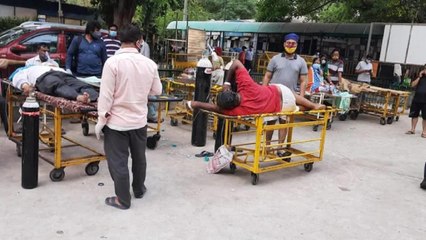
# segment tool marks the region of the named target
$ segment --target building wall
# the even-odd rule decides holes
[[[13,17],[15,13],[14,8],[13,6],[9,6],[3,5],[0,4],[0,16],[3,17]]]
[[[46,22],[59,22],[57,15],[57,10],[56,6],[51,6],[53,2],[46,2],[49,6],[49,8],[43,6],[43,8],[38,7],[36,3],[30,1],[25,5],[21,5],[17,4],[12,1],[10,1],[0,5],[0,17],[7,17],[28,18],[31,20],[37,20],[39,15],[45,16],[44,18]],[[63,8],[68,5],[68,11],[64,10],[64,13],[68,13],[72,18],[64,18],[64,23],[66,24],[81,25],[87,23],[87,17],[91,15],[90,13],[85,13],[88,11],[87,8],[82,7],[63,4]],[[82,19],[77,19],[80,15]],[[11,6],[15,4],[15,6]]]
[[[35,19],[37,16],[37,10],[35,9],[19,7],[15,7],[15,16],[17,17]]]

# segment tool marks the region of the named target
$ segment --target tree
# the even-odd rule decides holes
[[[101,14],[106,23],[109,25],[114,23],[120,27],[120,26],[131,23],[136,10],[136,6],[142,3],[142,0],[90,0],[93,5],[98,7]]]
[[[287,22],[291,20],[296,17],[307,16],[313,13],[317,12],[321,10],[325,7],[335,2],[337,2],[340,0],[259,0],[257,3],[257,14],[256,21],[281,22]]]
[[[256,0],[204,0],[200,2],[201,6],[208,12],[209,12],[212,18],[217,20],[248,19],[254,19],[256,15]]]
[[[361,22],[365,23],[374,22],[426,22],[426,0],[259,0],[257,6],[258,10],[257,21],[289,21],[295,17],[305,16],[309,20],[315,20],[321,22]]]

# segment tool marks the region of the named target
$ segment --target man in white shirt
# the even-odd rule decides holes
[[[254,46],[250,45],[248,50],[245,55],[245,60],[244,65],[247,70],[248,71],[250,72],[252,68],[252,63],[254,54],[253,49],[253,47]]]
[[[402,68],[400,64],[399,63],[395,63],[397,64],[394,64],[394,76],[395,80],[394,83],[396,84],[400,84],[402,83],[401,79],[402,73]]]
[[[371,57],[372,56],[368,55],[366,57],[357,64],[355,71],[356,74],[358,74],[357,81],[360,82],[369,83],[371,82],[372,68]]]
[[[150,58],[150,48],[148,44],[144,39],[145,39],[145,36],[143,35],[142,34],[141,41],[140,53],[144,56],[148,58]]]
[[[37,47],[37,56],[34,57],[27,60],[25,65],[27,66],[38,65],[46,64],[47,63],[52,66],[59,67],[58,63],[50,58],[48,52],[48,47],[46,44],[42,43]]]
[[[39,91],[46,94],[65,98],[71,100],[76,100],[82,102],[96,101],[99,95],[93,87],[77,79],[72,75],[69,74],[61,68],[43,65],[31,65],[33,66],[24,67],[17,69],[10,77],[13,86],[23,91],[27,95],[32,91],[34,87]]]
[[[148,113],[147,118],[149,123],[157,123],[158,121],[158,110],[159,104],[157,103],[148,103]],[[150,48],[147,42],[143,40],[146,38],[144,37],[146,36],[142,35],[140,40],[141,44],[140,46],[140,50],[139,50],[142,55],[148,58],[150,58]],[[163,120],[164,119],[159,120],[162,122]]]
[[[141,33],[139,28],[133,25],[124,25],[120,30],[121,49],[106,61],[102,74],[102,83],[100,87],[100,94],[98,104],[98,122],[95,129],[98,140],[101,130],[104,134],[104,148],[108,163],[109,171],[114,182],[115,196],[105,198],[105,204],[121,209],[128,209],[131,204],[130,181],[128,164],[130,151],[132,165],[132,188],[135,198],[142,198],[146,191],[145,183],[146,171],[146,156],[145,152],[147,136],[147,111],[148,95],[159,95],[163,91],[156,63],[140,54],[137,50],[140,46]]]

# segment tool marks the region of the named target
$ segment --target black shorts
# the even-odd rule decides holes
[[[421,111],[422,114],[422,117],[425,121],[426,119],[426,103],[423,103],[413,102],[410,108],[409,117],[411,118],[415,118],[419,117]]]

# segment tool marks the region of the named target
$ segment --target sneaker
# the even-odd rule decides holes
[[[425,190],[426,190],[426,178],[425,178],[420,185],[420,189],[421,188]]]

